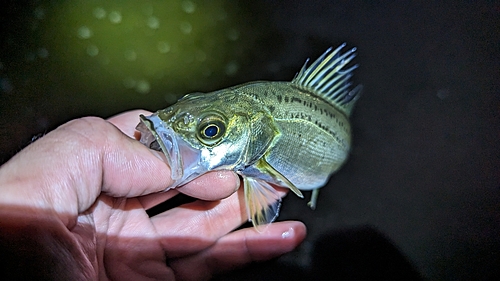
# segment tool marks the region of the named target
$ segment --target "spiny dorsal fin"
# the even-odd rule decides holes
[[[340,50],[347,44],[345,42],[332,52],[331,47],[307,68],[308,58],[301,70],[295,77],[292,82],[302,87],[310,89],[317,95],[321,97],[340,110],[348,117],[356,101],[359,97],[362,89],[361,85],[356,86],[354,89],[350,89],[351,84],[350,80],[353,70],[359,66],[355,65],[347,69],[343,69],[355,56],[356,47],[340,55]]]

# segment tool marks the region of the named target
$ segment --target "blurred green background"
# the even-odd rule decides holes
[[[0,64],[1,98],[0,114],[3,126],[9,126],[9,116],[16,119],[18,129],[2,135],[0,143],[1,159],[5,160],[33,135],[45,132],[67,120],[84,115],[94,115],[106,117],[128,109],[141,108],[156,110],[176,101],[181,95],[195,91],[210,91],[246,80],[244,68],[249,62],[249,51],[261,37],[259,33],[264,25],[264,20],[253,16],[252,8],[242,5],[236,1],[133,1],[75,1],[12,1],[2,2],[2,47]]]
[[[315,58],[329,47],[345,42],[358,47],[357,68],[354,77],[355,83],[362,83],[365,90],[355,109],[351,120],[354,134],[350,159],[322,190],[315,211],[308,209],[305,201],[290,195],[284,200],[279,220],[298,219],[308,226],[308,237],[298,249],[273,261],[262,263],[218,277],[222,280],[427,280],[500,280],[500,31],[500,6],[497,1],[403,1],[241,0],[187,1],[115,0],[107,1],[5,0],[0,5],[0,164],[27,144],[34,135],[44,133],[73,118],[88,115],[107,117],[128,109],[141,108],[152,110],[163,108],[184,94],[195,91],[206,92],[254,80],[290,80],[308,57]]]

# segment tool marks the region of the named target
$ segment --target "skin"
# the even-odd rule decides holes
[[[292,250],[305,238],[306,230],[302,223],[294,221],[280,222],[269,225],[262,234],[251,228],[232,231],[247,220],[239,178],[231,171],[211,172],[177,189],[163,192],[171,183],[169,167],[155,154],[137,141],[134,136],[139,114],[151,114],[145,111],[136,110],[113,117],[108,120],[92,117],[77,119],[64,124],[27,147],[0,168],[0,259],[7,260],[0,269],[10,277],[27,277],[75,280],[207,280],[216,273],[243,265],[250,262],[270,259]],[[173,197],[179,192],[201,199],[172,209],[150,218],[145,210]]]

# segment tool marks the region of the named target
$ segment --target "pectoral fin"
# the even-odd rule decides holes
[[[284,176],[270,165],[264,158],[262,158],[257,161],[256,166],[258,169],[268,174],[269,174],[278,179],[282,182],[293,192],[300,198],[304,198],[304,197],[299,189]]]
[[[270,185],[266,182],[261,180],[250,177],[243,177],[244,181],[244,188],[247,214],[254,227],[259,231],[257,226],[272,223],[277,218],[281,204],[281,197],[277,191]]]

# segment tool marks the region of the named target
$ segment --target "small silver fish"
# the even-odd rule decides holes
[[[209,93],[195,93],[186,95],[173,105],[146,117],[142,115],[137,130],[141,132],[141,142],[152,149],[162,151],[171,169],[175,187],[186,183],[212,170],[224,169],[233,170],[243,178],[247,213],[254,226],[273,222],[278,215],[282,199],[272,185],[290,188],[297,196],[304,198],[300,190],[313,190],[309,206],[314,209],[320,188],[325,185],[332,173],[338,170],[347,159],[351,143],[349,115],[362,89],[361,84],[351,90],[350,78],[357,65],[343,69],[355,56],[355,48],[341,54],[344,44],[334,50],[330,48],[308,68],[306,63],[291,82],[275,82],[261,81],[248,83]]]

